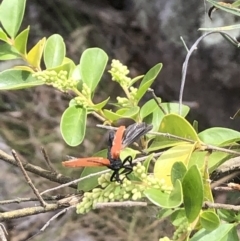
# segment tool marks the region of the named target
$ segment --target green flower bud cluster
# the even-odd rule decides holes
[[[160,238],[159,241],[173,241],[167,237],[162,237],[164,238]]]
[[[130,100],[135,101],[136,99],[136,97],[138,89],[134,87],[131,86],[129,89],[130,89]]]
[[[89,104],[86,98],[82,96],[78,96],[74,98],[75,104],[79,106],[82,106],[83,108],[88,109],[89,105]]]
[[[129,74],[129,71],[126,65],[125,67],[119,60],[114,60],[113,58],[111,66],[111,70],[109,72],[112,76],[112,80],[117,82],[122,86],[128,86],[131,80],[132,79],[126,76]]]
[[[118,97],[116,98],[118,103],[118,104],[122,106],[122,107],[126,107],[129,106],[129,100],[127,98],[123,97]]]
[[[65,92],[74,88],[76,88],[78,81],[72,79],[67,77],[68,73],[67,71],[61,70],[57,73],[56,71],[52,70],[44,70],[46,71],[37,72],[33,74],[33,77],[35,77],[39,80],[44,81],[46,85],[51,85],[56,88],[64,92]]]
[[[178,227],[174,233],[173,237],[173,241],[178,240],[183,236],[187,236],[191,231],[191,227],[190,227],[188,222],[186,221],[184,222],[179,226]]]
[[[120,179],[123,180],[121,184],[117,182],[110,182],[111,173],[107,173],[99,177],[98,182],[101,188],[96,188],[91,191],[93,192],[86,192],[83,197],[82,202],[77,205],[77,213],[80,214],[86,213],[92,209],[96,203],[117,201],[132,200],[136,200],[141,199],[144,195],[144,191],[149,187],[153,187],[158,188],[164,191],[165,186],[165,182],[156,178],[147,175],[145,166],[144,166],[139,163],[133,168],[133,174],[141,181],[132,181],[127,179],[124,174],[120,175]]]
[[[88,87],[86,83],[83,83],[82,85],[82,89],[81,93],[88,99],[91,99],[91,91],[89,87]]]

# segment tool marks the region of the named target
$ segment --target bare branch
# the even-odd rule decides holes
[[[34,185],[30,178],[26,172],[16,152],[14,151],[16,150],[12,150],[12,154],[15,159],[17,162],[27,182],[31,188],[38,199],[40,203],[43,207],[46,207],[48,204],[44,201],[36,187]]]
[[[148,205],[147,202],[140,202],[128,201],[125,201],[121,202],[112,202],[96,203],[94,206],[94,208],[98,208],[98,209],[102,208],[111,207],[133,207],[140,206],[144,207]]]
[[[240,211],[240,206],[225,204],[218,203],[204,202],[203,208],[207,208],[222,209],[234,211],[238,211],[236,212]]]
[[[150,88],[149,87],[148,91],[151,92],[152,95],[156,103],[160,109],[163,113],[164,114],[166,115],[167,113],[166,112],[161,105],[160,100],[159,102],[158,98],[155,94],[154,90]]]
[[[71,209],[76,207],[76,205],[72,206],[65,208],[59,212],[49,219],[46,223],[38,232],[28,239],[25,241],[27,241],[31,240],[37,236],[41,233],[45,231],[45,230],[50,224],[50,223],[56,219],[61,215]]]
[[[82,197],[81,195],[72,195],[72,196],[59,200],[58,202],[53,204],[49,204],[45,207],[40,206],[24,208],[15,210],[13,211],[9,211],[1,213],[0,214],[0,222],[23,217],[34,215],[41,213],[45,213],[48,212],[62,209],[67,207],[74,206],[77,204]]]
[[[72,179],[61,174],[55,173],[53,173],[47,170],[35,165],[33,165],[24,161],[22,161],[22,163],[24,167],[25,170],[35,174],[39,176],[43,177],[49,180],[60,184],[69,183]],[[14,158],[6,153],[0,150],[0,159],[8,163],[18,167],[18,164]],[[77,189],[77,185],[75,184],[68,185],[75,189]]]
[[[54,169],[53,165],[52,165],[50,160],[45,149],[42,147],[41,146],[41,151],[44,157],[44,161],[45,160],[47,165],[51,171],[51,172],[55,173],[59,173]]]
[[[17,199],[6,200],[0,201],[0,205],[6,205],[14,203],[29,202],[36,201],[40,200],[37,198],[15,198]],[[64,198],[68,195],[55,195],[57,196],[52,196],[42,198],[46,201],[56,201]]]
[[[6,235],[8,235],[7,231],[5,227],[1,222],[0,225],[0,239],[3,241],[7,241]]]

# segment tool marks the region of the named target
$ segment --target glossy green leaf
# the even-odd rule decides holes
[[[220,219],[225,221],[229,223],[235,222],[237,221],[239,222],[240,220],[238,219],[237,218],[236,212],[232,211],[233,210],[218,209],[217,212],[218,216],[219,214]]]
[[[227,145],[240,141],[240,132],[231,129],[218,127],[214,127],[205,130],[199,133],[198,135],[201,141],[205,142],[204,143],[213,145],[218,146]]]
[[[44,62],[47,69],[49,68],[53,68],[62,65],[66,52],[66,47],[63,39],[60,35],[56,34],[54,34],[47,39],[44,49]]]
[[[12,46],[8,45],[10,44],[5,43],[4,44],[0,44],[0,60],[8,60],[21,58],[21,56],[17,50]]]
[[[107,99],[99,103],[94,105],[93,108],[97,110],[101,110],[107,103],[109,101],[110,97],[107,98]]]
[[[184,177],[182,182],[183,194],[184,205],[187,217],[189,222],[193,222],[198,216],[199,215],[202,208],[203,200],[204,197],[203,194],[204,193],[203,186],[202,178],[199,170],[195,164],[194,166],[193,166],[189,169]]]
[[[178,180],[182,181],[183,178],[187,171],[187,169],[183,162],[179,161],[177,162],[175,162],[172,167],[171,172],[171,181],[173,185],[177,179]]]
[[[164,218],[168,217],[177,211],[178,209],[161,208],[158,212],[157,214],[157,218],[160,219],[166,219]]]
[[[218,226],[218,228],[212,231],[208,231],[204,229],[199,230],[190,240],[191,241],[237,241],[239,240],[237,234],[235,224],[222,223],[222,224]]]
[[[43,84],[43,82],[38,80],[34,78],[30,72],[21,70],[10,69],[0,73],[0,90],[5,90],[22,89],[37,86]]]
[[[172,213],[171,218],[170,216],[172,225],[176,226],[180,226],[181,224],[186,223],[187,219],[186,217],[185,210],[182,208],[179,209]]]
[[[182,192],[182,188],[181,183],[178,179],[175,183],[175,184],[171,193],[170,194],[168,193],[162,192],[161,190],[152,188],[153,189],[147,189],[145,192],[144,190],[144,195],[154,204],[161,207],[166,208],[175,208],[182,204],[183,197]]]
[[[227,153],[219,152],[212,152],[208,159],[208,165],[209,173],[212,173],[216,168],[222,164],[231,157],[231,155]],[[188,167],[190,167],[193,165],[197,165],[200,169],[203,167],[205,158],[207,153],[207,151],[195,151],[191,156]]]
[[[115,121],[119,119],[120,118],[129,118],[134,119],[134,118],[137,114],[139,111],[139,107],[137,106],[130,108],[124,108],[120,109],[115,113],[106,109],[103,110],[104,114],[106,118],[112,121]]]
[[[164,116],[160,125],[159,132],[164,134],[166,133],[174,135],[178,137],[182,137],[190,140],[200,142],[200,140],[196,132],[189,122],[185,119],[179,115],[173,113]],[[184,141],[171,137],[161,136],[157,136],[154,140],[149,149],[147,150],[150,151],[159,150],[164,148],[173,146],[183,142]]]
[[[75,63],[74,65],[73,61],[63,61],[63,63],[62,64],[58,66],[53,68],[50,68],[47,70],[51,71],[49,70],[53,70],[57,73],[59,73],[61,71],[66,71],[68,73],[67,77],[69,78],[75,67]]]
[[[214,212],[210,211],[206,210],[208,211],[203,211],[200,216],[200,222],[201,226],[207,230],[211,231],[217,228],[220,224],[220,220],[219,218]]]
[[[146,170],[145,173],[148,173],[149,166],[151,161],[153,158],[154,154],[152,154],[148,156],[147,157],[144,161],[143,164]]]
[[[128,86],[130,87],[131,86],[139,80],[143,78],[144,76],[145,75],[141,75],[136,77],[132,79],[131,80],[131,81]]]
[[[85,136],[86,125],[87,111],[87,110],[79,106],[69,106],[64,112],[61,119],[60,127],[63,138],[68,145],[72,146],[76,146],[80,144],[83,140]]]
[[[28,52],[27,56],[27,60],[29,64],[36,68],[40,69],[40,65],[43,52],[44,47],[46,40],[46,38],[44,38],[40,40],[39,41],[34,47],[33,45],[32,49]]]
[[[136,96],[136,100],[140,101],[139,100],[141,99],[148,89],[152,84],[158,75],[162,68],[162,64],[160,63],[156,65],[149,70],[144,77],[138,89]]]
[[[173,147],[164,152],[163,153],[157,160],[154,167],[154,176],[158,178],[159,179],[164,179],[166,183],[167,187],[172,185],[171,174],[172,168],[175,162],[181,162],[183,163],[187,166],[192,153],[196,145],[188,143],[186,143],[181,145]]]
[[[3,0],[0,6],[0,17],[1,23],[7,33],[13,38],[16,36],[19,29],[21,25],[25,9],[26,0]]]
[[[6,34],[2,28],[0,28],[0,40],[5,41],[3,42],[8,42],[8,38]]]
[[[227,4],[223,2],[219,2],[211,0],[206,0],[210,3],[215,6],[215,7],[227,12],[237,16],[240,16],[240,11],[239,9],[234,7],[230,4]]]
[[[153,99],[152,99],[148,101],[141,107],[140,114],[140,118],[143,119],[147,116],[154,112],[155,110],[155,109],[159,108],[159,107],[155,100]],[[158,98],[159,102],[161,102],[161,98]]]
[[[81,190],[82,190],[85,192],[89,191],[98,186],[98,181],[99,175],[97,175],[83,180],[78,183],[78,191]],[[91,174],[99,172],[107,168],[105,167],[99,167],[95,166],[97,167],[85,167],[80,176],[80,178],[87,176]],[[100,151],[93,155],[93,156],[98,157],[105,157],[106,159],[107,153],[107,149]]]
[[[80,66],[79,64],[82,81],[88,86],[92,93],[94,91],[100,80],[102,76],[107,64],[108,58],[107,54],[101,49],[99,48],[90,48],[86,50],[85,50],[82,55],[80,61]]]
[[[26,51],[27,43],[30,27],[28,27],[20,33],[16,38],[14,42],[14,46],[21,54],[26,55]]]

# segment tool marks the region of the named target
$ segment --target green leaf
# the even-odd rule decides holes
[[[53,68],[62,65],[66,52],[66,47],[63,39],[60,35],[56,34],[54,34],[47,39],[44,49],[44,62],[47,69],[49,68]]]
[[[146,105],[148,106],[143,105],[143,112],[141,108],[140,114],[141,116],[141,110],[143,115],[144,113],[145,115],[143,118],[148,115],[152,113],[152,119],[151,124],[152,122],[153,127],[152,131],[158,131],[159,129],[160,124],[163,119],[165,115],[154,100],[151,100],[146,103],[151,103]],[[161,103],[161,107],[165,112],[165,113],[169,114],[173,113],[178,114],[179,110],[179,104],[175,103]],[[187,115],[190,109],[188,106],[184,105],[182,107],[182,112],[181,116],[184,117]]]
[[[140,118],[143,119],[147,116],[154,112],[155,110],[155,109],[159,108],[159,107],[154,99],[152,99],[148,101],[141,107],[140,114]],[[158,101],[161,102],[161,98],[158,98]]]
[[[136,100],[140,101],[139,100],[141,99],[148,89],[152,84],[158,75],[160,71],[162,68],[162,64],[160,63],[150,69],[144,77],[138,89],[136,96]]]
[[[19,52],[20,53],[24,55],[26,55],[26,50],[27,42],[30,28],[29,26],[19,34],[16,38],[14,42],[14,46]]]
[[[191,241],[237,241],[239,240],[237,234],[235,224],[222,223],[222,224],[218,226],[218,228],[212,231],[211,232],[204,229],[199,230],[190,240]]]
[[[10,69],[0,73],[0,90],[5,90],[22,89],[36,86],[41,85],[44,83],[34,78],[30,72],[21,70]]]
[[[218,209],[217,212],[221,220],[223,220],[229,223],[235,222],[236,221],[240,221],[236,219],[238,218],[237,217],[236,212],[232,211],[233,210]]]
[[[149,166],[151,161],[153,158],[154,154],[152,153],[151,155],[147,156],[148,157],[144,160],[143,165],[144,166],[146,170],[145,173],[148,173]]]
[[[238,141],[240,141],[240,132],[238,132],[234,130],[226,128],[217,127],[213,127],[205,130],[198,134],[199,137],[201,141],[205,142],[204,143],[213,145],[218,146],[228,145],[234,143]]]
[[[98,186],[98,181],[99,175],[97,175],[90,178],[86,179],[83,180],[78,183],[78,191],[81,190],[85,192],[89,191]],[[80,176],[81,178],[89,175],[95,173],[102,171],[107,168],[105,167],[99,167],[95,166],[97,167],[85,167]],[[107,149],[100,151],[93,155],[96,157],[106,157],[107,155]]]
[[[172,213],[171,218],[171,223],[175,226],[179,226],[184,223],[186,223],[187,219],[186,216],[185,211],[182,207],[181,209],[179,209]]]
[[[233,7],[232,4],[227,4],[223,2],[218,2],[210,0],[206,0],[210,3],[215,6],[215,7],[227,12],[237,16],[240,16],[240,9]]]
[[[8,60],[21,58],[21,56],[17,50],[12,46],[6,43],[2,44],[0,44],[0,60]]]
[[[32,48],[28,53],[27,56],[27,60],[29,64],[36,68],[40,69],[40,65],[43,52],[44,47],[46,40],[45,36],[43,39],[39,40],[39,42],[34,46]]]
[[[159,179],[164,179],[166,183],[167,187],[172,185],[171,174],[172,168],[175,162],[181,162],[183,163],[187,166],[192,153],[195,148],[195,144],[186,143],[184,144],[173,147],[170,149],[164,152],[163,153],[157,160],[154,167],[154,176],[158,178]]]
[[[199,170],[196,165],[193,165],[187,172],[183,179],[182,185],[183,191],[183,195],[184,205],[186,213],[187,218],[190,223],[194,221],[198,216],[199,215],[202,208],[203,200],[203,191],[204,193],[202,178]]]
[[[220,224],[220,220],[219,218],[214,212],[210,211],[203,211],[200,216],[200,223],[204,229],[205,228],[207,230],[211,231],[217,228]]]
[[[178,181],[178,178],[181,182],[183,178],[187,171],[187,169],[183,162],[179,161],[177,162],[175,162],[172,167],[171,172],[171,181],[173,185],[177,179]]]
[[[0,6],[0,19],[3,26],[7,33],[13,38],[15,37],[21,25],[25,9],[26,0],[3,0]]]
[[[104,114],[106,118],[112,121],[115,121],[119,119],[120,118],[129,118],[134,119],[137,114],[139,111],[139,107],[137,106],[130,108],[124,108],[120,109],[115,113],[106,109],[103,110]]]
[[[174,209],[162,208],[162,210],[161,208],[157,214],[157,218],[160,219],[164,219],[169,216],[173,214],[175,211],[176,213],[176,209]]]
[[[5,41],[3,42],[8,42],[8,38],[6,34],[2,28],[0,28],[0,40]]]
[[[97,48],[90,48],[86,50],[85,50],[82,55],[80,61],[80,66],[79,64],[82,81],[88,86],[92,93],[94,91],[100,80],[102,76],[107,64],[108,58],[107,54],[101,49]]]
[[[208,168],[210,173],[211,173],[222,164],[232,156],[231,154],[220,152],[213,152],[208,158]],[[193,165],[197,165],[200,169],[203,167],[204,163],[204,159],[208,153],[207,151],[195,151],[192,155],[190,159],[188,167],[190,167]]]
[[[145,192],[144,190],[144,195],[154,204],[161,207],[166,208],[175,208],[181,205],[183,199],[182,192],[182,188],[181,183],[178,179],[175,183],[175,184],[171,193],[170,194],[168,193],[162,192],[161,190],[152,188],[153,189],[147,189]]]
[[[80,144],[83,140],[85,135],[86,125],[87,110],[81,107],[77,106],[69,106],[64,112],[61,119],[60,127],[63,138],[68,145],[72,146],[76,146]]]
[[[96,110],[100,110],[106,105],[110,98],[109,96],[107,99],[99,103],[94,105],[93,108]]]
[[[166,133],[174,135],[180,137],[186,138],[190,140],[200,142],[200,140],[196,132],[189,122],[185,119],[179,115],[175,114],[169,114],[164,116],[160,125],[159,132],[162,133]],[[151,151],[158,150],[176,145],[177,145],[183,142],[184,141],[180,140],[174,138],[162,136],[157,136],[154,140],[150,147],[147,151]]]

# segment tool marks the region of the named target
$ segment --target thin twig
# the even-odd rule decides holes
[[[70,185],[75,184],[86,179],[88,179],[92,177],[104,174],[111,171],[112,170],[108,169],[100,172],[94,173],[92,173],[86,176],[72,181],[68,183],[63,184],[59,186],[49,189],[46,190],[39,194],[41,194],[42,195],[46,193],[60,189],[64,187],[66,187]],[[145,160],[147,157],[147,156],[145,157],[141,157],[134,160],[133,163],[141,162]],[[159,153],[154,154],[154,157],[158,157],[158,156],[162,155],[163,152]]]
[[[237,211],[240,211],[240,206],[236,205],[223,204],[219,203],[215,203],[207,202],[208,201],[204,202],[203,208],[207,208],[222,209],[235,211],[239,212]]]
[[[44,201],[39,192],[32,182],[30,178],[24,168],[16,152],[14,151],[16,150],[12,150],[12,154],[15,159],[18,163],[19,167],[21,170],[27,182],[31,188],[38,199],[41,205],[45,208],[48,204]]]
[[[219,186],[221,187],[216,187],[212,189],[215,191],[221,191],[228,192],[232,192],[236,191],[236,190],[230,187],[225,187]]]
[[[211,189],[215,189],[215,187],[217,187],[221,185],[221,184],[228,183],[226,182],[232,179],[240,174],[240,171],[236,171],[236,172],[231,173],[228,175],[223,177],[215,182],[214,181],[211,185]]]
[[[15,203],[30,202],[34,201],[38,201],[40,199],[36,198],[15,198],[17,199],[6,200],[0,201],[0,205],[5,205]],[[68,195],[56,195],[58,196],[54,196],[44,197],[43,199],[46,201],[56,201],[64,198]]]
[[[0,222],[18,218],[25,217],[38,214],[40,213],[44,213],[52,211],[64,209],[64,208],[76,205],[81,199],[82,197],[82,195],[73,195],[71,196],[60,200],[56,203],[50,204],[48,204],[45,208],[41,206],[37,206],[19,209],[11,211],[3,212],[2,214],[0,211]]]
[[[1,222],[0,225],[0,239],[3,241],[7,241],[6,235],[8,235],[7,231],[5,227]]]
[[[25,170],[35,174],[39,176],[43,177],[49,180],[60,184],[68,183],[73,179],[58,173],[53,173],[48,170],[47,170],[35,165],[33,165],[24,161],[22,161],[22,163],[24,167]],[[8,163],[18,167],[18,164],[14,158],[1,150],[0,151],[0,159]],[[75,184],[73,184],[69,186],[75,189],[77,189],[77,185]]]
[[[199,37],[189,50],[187,54],[184,62],[182,68],[182,73],[181,84],[179,98],[179,115],[181,115],[182,111],[182,102],[184,89],[186,78],[187,71],[188,67],[188,63],[190,58],[192,54],[197,48],[198,44],[206,37],[209,35],[216,33],[221,33],[219,34],[226,36],[230,36],[224,32],[220,31],[212,31],[207,33],[206,33]]]
[[[41,147],[41,151],[43,155],[44,159],[45,160],[47,165],[51,171],[51,172],[56,173],[57,173],[57,172],[53,166],[49,158],[45,149],[43,148],[45,147]]]
[[[109,207],[133,207],[140,206],[144,207],[148,205],[147,202],[140,202],[128,201],[125,201],[121,202],[110,202],[96,203],[94,206],[95,209],[97,209]]]
[[[167,114],[165,110],[163,108],[161,104],[161,102],[159,102],[158,98],[155,94],[155,93],[153,89],[149,88],[148,91],[151,92],[151,93],[153,97],[153,98],[160,109],[163,113],[165,116]]]
[[[59,212],[49,219],[43,227],[35,234],[31,237],[26,240],[27,241],[31,240],[37,236],[41,233],[45,231],[45,230],[50,224],[50,223],[56,219],[62,214],[66,212],[71,209],[76,207],[76,205],[75,205],[73,206],[72,206],[65,208]]]

